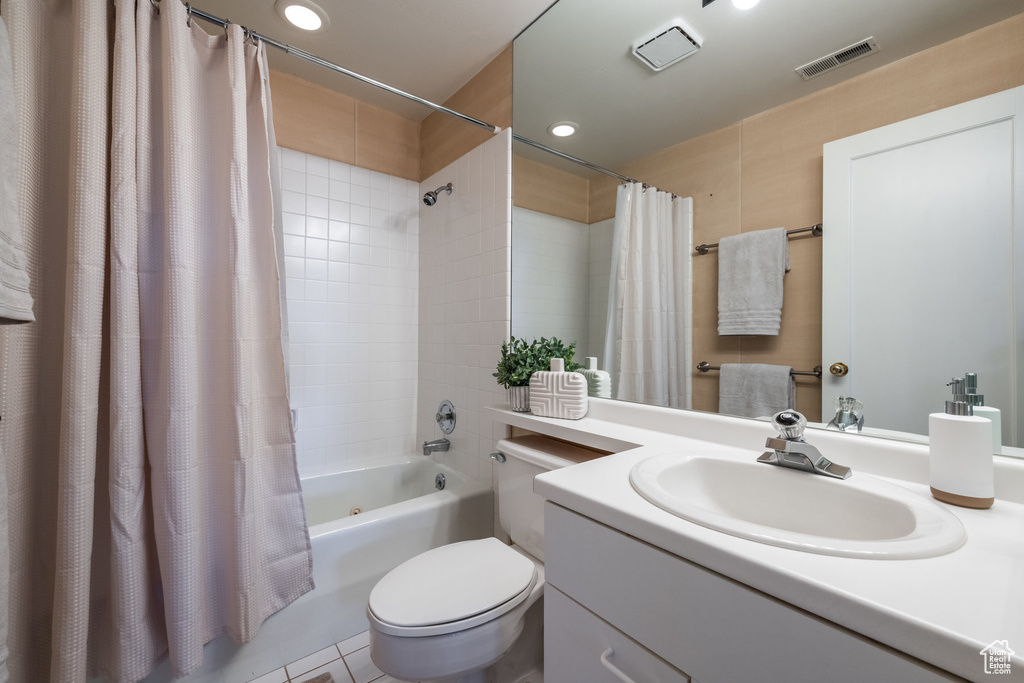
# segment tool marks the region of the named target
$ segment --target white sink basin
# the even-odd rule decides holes
[[[705,527],[758,542],[819,554],[878,559],[917,559],[953,552],[967,540],[963,526],[953,514],[931,500],[895,484],[855,471],[849,479],[841,480],[756,462],[754,454],[737,455],[711,452],[667,454],[651,457],[635,465],[630,474],[631,485],[643,497],[665,511]]]

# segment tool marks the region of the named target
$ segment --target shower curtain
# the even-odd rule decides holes
[[[678,198],[652,187],[646,188],[640,183],[620,185],[617,191],[605,346],[606,366],[612,381],[612,394],[615,398],[677,408],[689,408],[691,404],[690,292],[691,284],[692,198]]]
[[[146,0],[3,0],[3,14],[10,30],[21,129],[19,188],[37,323],[0,331],[0,436],[9,489],[10,575],[9,668],[12,681],[82,681],[97,673],[117,681],[138,681],[165,656],[179,675],[200,666],[204,643],[223,632],[246,642],[266,617],[312,588],[311,553],[297,472],[283,356],[269,161],[272,135],[265,55],[234,25],[212,37],[189,23],[179,0],[162,0],[159,12]]]

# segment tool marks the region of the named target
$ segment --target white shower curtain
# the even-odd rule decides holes
[[[665,192],[634,183],[620,186],[617,190],[605,348],[606,368],[612,378],[612,394],[615,398],[677,408],[689,408],[691,404],[691,339],[690,322],[692,198],[676,198]]]
[[[0,437],[8,476],[11,561],[8,667],[13,681],[81,681],[99,673],[117,681],[139,681],[166,655],[179,675],[199,667],[204,643],[222,633],[248,641],[265,618],[312,588],[311,554],[297,472],[283,361],[269,161],[271,123],[265,55],[234,26],[213,37],[188,21],[179,0],[163,0],[159,13],[145,0],[4,0],[3,12],[10,28],[21,134],[19,191],[38,323],[0,330]]]

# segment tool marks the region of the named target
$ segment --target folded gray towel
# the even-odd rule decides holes
[[[795,408],[796,390],[791,367],[762,364],[726,364],[721,365],[719,389],[719,413],[724,414],[749,417],[769,416],[786,409]]]
[[[719,244],[718,331],[720,335],[779,335],[783,297],[783,279],[785,272],[789,270],[788,241],[784,227],[746,233],[722,238]]]

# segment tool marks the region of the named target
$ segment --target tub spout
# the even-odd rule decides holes
[[[437,451],[444,452],[448,452],[450,445],[450,441],[446,438],[442,438],[432,441],[427,441],[423,442],[422,451],[423,449],[423,455],[428,456],[433,452]]]

